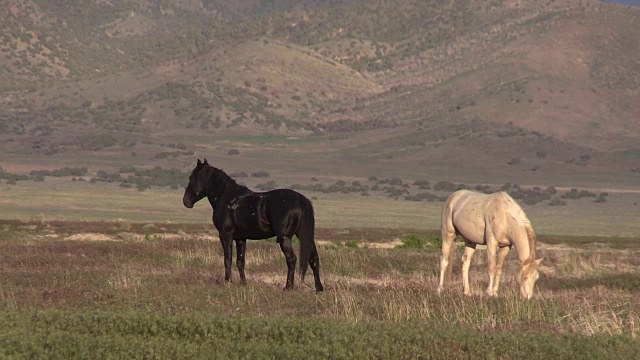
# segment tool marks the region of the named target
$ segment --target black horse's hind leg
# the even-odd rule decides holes
[[[238,270],[239,272],[240,278],[243,284],[246,284],[245,269],[245,265],[246,243],[246,239],[241,239],[243,240],[236,240],[237,263]]]
[[[232,255],[233,249],[232,245],[233,243],[232,234],[221,233],[219,235],[224,254],[225,276],[225,282],[231,282],[231,277]]]
[[[319,266],[319,258],[317,250],[315,244],[313,244],[312,252],[311,252],[309,260],[309,264],[313,272],[315,284],[315,287],[317,292],[325,290],[324,289],[320,279]]]
[[[297,258],[293,250],[291,237],[285,237],[278,235],[277,240],[280,245],[280,247],[285,256],[288,269],[287,276],[286,284],[284,289],[289,290],[293,289],[294,283],[294,277]]]

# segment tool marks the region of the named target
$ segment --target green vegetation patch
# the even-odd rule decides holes
[[[563,335],[532,332],[515,334],[508,332],[481,332],[472,329],[456,327],[434,327],[427,323],[395,324],[373,322],[357,324],[316,319],[237,317],[224,317],[207,314],[183,313],[167,315],[144,310],[119,313],[98,311],[72,312],[58,310],[23,312],[6,311],[0,314],[0,324],[4,330],[4,336],[0,337],[0,353],[3,357],[64,359],[73,358],[170,358],[177,359],[208,358],[278,358],[301,359],[326,358],[340,359],[369,358],[419,358],[430,359],[453,358],[518,358],[547,357],[556,359],[583,358],[595,359],[608,358],[613,352],[620,358],[633,358],[640,350],[640,343],[626,336],[584,336],[572,334]]]
[[[401,239],[403,243],[396,248],[407,249],[420,249],[428,247],[434,247],[438,249],[441,248],[442,241],[440,237],[435,235],[426,235],[408,234]]]

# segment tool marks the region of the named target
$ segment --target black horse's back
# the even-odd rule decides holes
[[[303,212],[306,205],[306,197],[296,191],[288,189],[277,189],[262,193],[255,193],[264,196],[264,203],[265,209],[264,213],[275,234],[279,233],[290,237],[297,233],[300,226],[303,220]]]
[[[309,199],[292,189],[280,189],[264,192],[254,192],[238,184],[224,172],[208,164],[205,158],[204,162],[198,162],[191,175],[183,197],[183,204],[189,208],[202,198],[207,197],[213,209],[213,222],[219,232],[225,258],[225,280],[231,281],[232,241],[236,242],[238,267],[241,279],[245,282],[244,269],[244,255],[247,239],[265,239],[275,235],[287,262],[288,271],[285,289],[293,289],[295,266],[297,259],[292,247],[292,236],[297,235],[300,241],[300,277],[303,282],[308,264],[313,270],[316,291],[323,291],[319,273],[319,258],[314,238],[315,220],[313,207]]]

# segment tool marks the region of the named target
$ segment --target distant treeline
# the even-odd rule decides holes
[[[445,201],[449,194],[457,190],[468,189],[486,193],[505,191],[515,199],[527,205],[533,205],[545,202],[551,206],[566,205],[566,201],[587,198],[595,198],[594,202],[601,203],[606,202],[607,192],[596,193],[588,190],[580,190],[573,188],[559,195],[555,187],[549,186],[543,189],[539,187],[524,188],[517,184],[506,183],[498,188],[479,184],[474,186],[446,181],[439,181],[432,186],[428,180],[419,179],[409,183],[398,177],[384,178],[370,176],[366,182],[340,180],[330,184],[323,184],[315,177],[310,178],[310,183],[304,184],[279,185],[273,180],[258,184],[254,187],[261,192],[283,187],[288,187],[296,190],[326,193],[358,193],[364,196],[378,195],[401,200],[439,202]],[[45,177],[71,177],[71,181],[81,181],[115,183],[124,188],[137,188],[140,192],[153,187],[168,187],[172,189],[183,188],[187,184],[189,173],[174,168],[164,169],[159,165],[149,169],[140,169],[132,167],[122,167],[116,172],[97,171],[91,178],[87,167],[69,167],[53,170],[32,170],[29,175],[13,174],[6,172],[0,167],[0,179],[7,180],[7,184],[13,184],[22,180],[45,181]],[[270,173],[263,171],[256,171],[249,174],[245,172],[230,173],[231,178],[238,179],[251,177],[256,178],[270,178]]]
[[[55,170],[37,170],[31,171],[29,175],[18,174],[14,174],[6,172],[0,166],[0,179],[6,179],[8,184],[14,184],[18,181],[28,180],[39,181],[44,181],[44,177],[48,176],[55,177],[83,176],[84,176],[88,173],[88,169],[84,167],[77,168],[73,168],[67,167]]]

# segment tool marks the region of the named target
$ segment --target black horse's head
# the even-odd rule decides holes
[[[193,169],[191,174],[189,178],[189,182],[185,190],[183,197],[183,202],[184,206],[188,208],[193,208],[194,204],[206,196],[206,170],[210,166],[205,158],[203,163],[198,159],[196,167]]]

